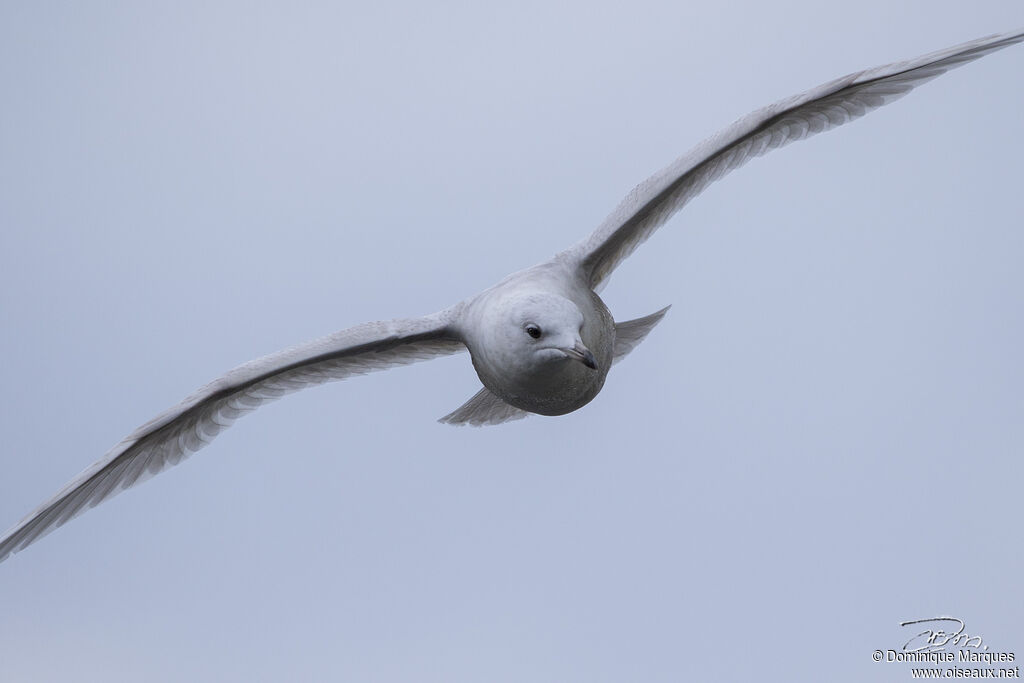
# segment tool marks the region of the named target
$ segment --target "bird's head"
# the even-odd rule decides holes
[[[532,292],[510,297],[501,308],[498,332],[500,339],[496,341],[504,363],[527,373],[550,370],[555,366],[567,363],[579,364],[591,370],[599,368],[593,354],[583,341],[584,316],[575,303],[564,297],[548,293]]]
[[[609,317],[593,313],[588,317],[581,306],[559,293],[529,289],[516,291],[509,288],[481,301],[477,309],[467,317],[465,341],[470,350],[474,366],[485,387],[511,405],[528,411],[549,415],[563,414],[576,409],[590,400],[600,391],[611,364],[611,344],[615,334]]]
[[[469,344],[477,370],[487,385],[489,377],[514,391],[524,390],[527,384],[535,390],[548,383],[556,384],[565,372],[577,373],[598,371],[598,361],[583,340],[585,320],[583,314],[575,303],[565,297],[547,292],[528,291],[508,293],[488,301],[484,314],[477,324]]]

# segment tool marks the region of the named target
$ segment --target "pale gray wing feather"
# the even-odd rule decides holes
[[[663,318],[671,306],[666,307],[645,317],[627,321],[615,323],[615,340],[612,364],[616,364],[624,358],[637,347]]]
[[[133,432],[49,500],[27,516],[0,540],[0,561],[95,505],[179,462],[206,445],[235,420],[263,404],[303,388],[462,351],[466,348],[449,330],[453,309],[426,317],[363,324],[244,364],[215,380]]]
[[[488,426],[525,418],[530,414],[526,411],[512,406],[484,387],[461,406],[454,411],[439,419],[440,423],[456,425]]]
[[[660,226],[710,184],[754,158],[790,143],[844,124],[901,97],[914,88],[948,71],[995,51],[1024,40],[1024,30],[983,38],[913,59],[851,74],[753,112],[698,145],[689,152],[636,187],[594,233],[561,255],[579,266],[591,287],[599,289],[610,273]]]

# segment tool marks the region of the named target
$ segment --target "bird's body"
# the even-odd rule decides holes
[[[615,338],[615,323],[606,305],[578,276],[578,270],[570,263],[555,259],[511,276],[466,303],[454,327],[470,352],[474,366],[484,386],[503,401],[518,409],[544,415],[561,415],[576,410],[591,401],[601,389],[611,363]],[[567,356],[578,342],[594,357],[594,368]],[[523,331],[532,323],[542,336],[535,340]]]
[[[590,236],[546,262],[514,274],[481,293],[440,312],[419,318],[367,323],[240,365],[136,430],[54,496],[18,523],[0,541],[0,562],[94,505],[178,462],[207,444],[234,420],[266,402],[308,386],[467,350],[484,388],[441,422],[477,425],[496,424],[531,414],[560,415],[579,409],[599,395],[611,365],[633,350],[662,318],[666,309],[636,320],[617,322],[598,294],[611,272],[659,227],[711,183],[754,158],[786,144],[846,123],[890,102],[951,69],[1023,40],[1024,30],[985,38],[910,60],[851,74],[755,111],[705,141],[639,185]]]

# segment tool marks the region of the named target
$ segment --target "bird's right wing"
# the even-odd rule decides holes
[[[247,363],[218,378],[133,432],[52,498],[24,518],[0,540],[0,562],[91,507],[177,463],[205,446],[236,419],[265,403],[306,387],[466,350],[450,329],[455,308],[422,318],[366,323]]]
[[[753,112],[724,129],[637,186],[589,237],[560,255],[581,269],[583,277],[591,287],[598,290],[611,272],[658,228],[710,184],[754,158],[785,145],[846,123],[895,100],[945,72],[1015,43],[1024,41],[1024,30],[986,37],[913,59],[850,74]]]

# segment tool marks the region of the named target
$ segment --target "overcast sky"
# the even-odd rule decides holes
[[[610,376],[602,394],[579,412],[476,430],[436,423],[480,388],[466,354],[310,390],[260,409],[179,467],[99,507],[0,565],[0,679],[18,682],[215,680],[597,682],[910,680],[909,665],[871,662],[874,649],[898,648],[912,635],[898,622],[951,613],[995,651],[1024,652],[1021,605],[1024,415],[1024,233],[1020,179],[1024,176],[1024,46],[1015,46],[960,69],[858,122],[759,159],[708,189],[617,270],[602,295],[620,321],[674,304],[668,318]],[[513,4],[500,10],[467,3],[2,3],[0,8],[0,528],[14,523],[137,426],[225,370],[251,358],[367,320],[420,315],[443,308],[583,238],[638,181],[747,111],[844,74],[1024,25],[1020,2],[803,2]]]

